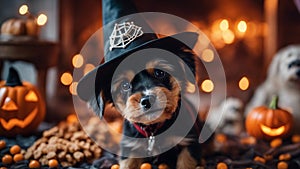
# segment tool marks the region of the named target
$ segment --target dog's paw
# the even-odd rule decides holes
[[[184,148],[181,152],[178,157],[177,165],[176,169],[195,169],[197,165],[197,161],[192,157],[187,148]]]

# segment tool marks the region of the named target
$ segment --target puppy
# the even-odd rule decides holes
[[[186,85],[191,80],[186,78],[185,74],[186,70],[185,64],[195,75],[196,63],[197,58],[191,50],[187,49],[173,49],[171,52],[179,56],[170,61],[162,57],[148,57],[142,56],[144,59],[139,62],[144,67],[142,71],[135,72],[134,70],[127,67],[118,74],[112,79],[110,91],[99,91],[98,103],[90,103],[95,109],[99,109],[97,105],[100,105],[100,109],[108,103],[112,103],[120,112],[124,118],[123,131],[123,137],[120,145],[121,149],[120,169],[138,169],[142,163],[147,162],[158,165],[163,163],[168,165],[169,168],[186,169],[195,169],[200,162],[201,154],[201,146],[198,140],[200,131],[202,126],[202,121],[197,117],[198,113],[184,96]],[[179,124],[179,127],[172,128],[175,123]],[[186,133],[180,130],[188,129]],[[174,147],[171,145],[178,142]],[[99,113],[99,110],[94,111]]]
[[[289,110],[293,114],[295,123],[295,128],[299,134],[300,132],[299,128],[300,126],[299,122],[300,120],[300,74],[300,45],[290,45],[280,50],[275,56],[271,63],[268,71],[267,78],[258,88],[255,92],[253,97],[249,103],[246,108],[246,114],[252,109],[257,106],[264,105],[268,105],[274,95],[278,95],[279,99],[279,107]]]

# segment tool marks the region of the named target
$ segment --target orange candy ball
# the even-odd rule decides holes
[[[58,167],[58,161],[54,159],[51,159],[51,161],[50,159],[48,163],[49,167],[53,168],[51,167]]]
[[[140,167],[140,169],[152,169],[152,168],[151,164],[147,163],[143,163]]]
[[[277,166],[278,169],[288,169],[288,164],[286,162],[282,161],[278,163]]]
[[[222,162],[221,162],[217,164],[217,169],[228,169],[228,167],[226,163]]]
[[[32,160],[31,162],[30,160],[29,167],[30,168],[40,168],[41,165],[40,164],[37,160]]]
[[[6,144],[7,143],[3,140],[0,140],[0,150],[4,148],[5,148]]]
[[[300,135],[298,134],[296,134],[292,136],[292,142],[295,143],[299,143],[300,141]]]
[[[19,145],[15,145],[10,148],[10,152],[12,155],[17,154],[21,152],[21,149]]]
[[[2,163],[5,164],[11,164],[13,160],[12,156],[7,154],[8,155],[4,155],[2,158]]]
[[[281,146],[283,141],[282,140],[281,138],[277,138],[275,139],[270,142],[270,146],[273,148],[275,148]]]
[[[115,164],[111,166],[111,169],[119,169],[119,165],[117,164]]]
[[[18,153],[19,154],[15,154],[13,158],[14,162],[18,162],[24,160],[24,156],[22,154]]]
[[[168,165],[164,164],[160,164],[158,167],[158,169],[169,169]]]

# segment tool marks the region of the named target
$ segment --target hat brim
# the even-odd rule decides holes
[[[149,41],[134,48],[113,59],[98,66],[83,77],[79,80],[77,87],[77,93],[80,98],[85,101],[91,100],[91,98],[95,98],[97,93],[98,95],[101,89],[109,89],[111,83],[111,79],[115,70],[118,66],[126,57],[132,53],[141,49],[149,48],[172,49],[177,49],[183,47],[187,48],[192,49],[196,43],[198,39],[198,34],[194,32],[183,32],[174,35],[156,39]]]

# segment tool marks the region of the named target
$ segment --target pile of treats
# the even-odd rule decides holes
[[[84,161],[91,161],[95,159],[98,159],[101,155],[102,150],[94,141],[89,138],[81,128],[78,122],[74,123],[71,125],[66,122],[61,122],[58,126],[51,128],[53,129],[48,130],[43,133],[43,137],[37,140],[32,146],[28,148],[25,154],[25,159],[31,159],[39,161],[43,165],[48,165],[50,160],[54,159],[58,161],[63,167],[69,166],[73,166]]]

